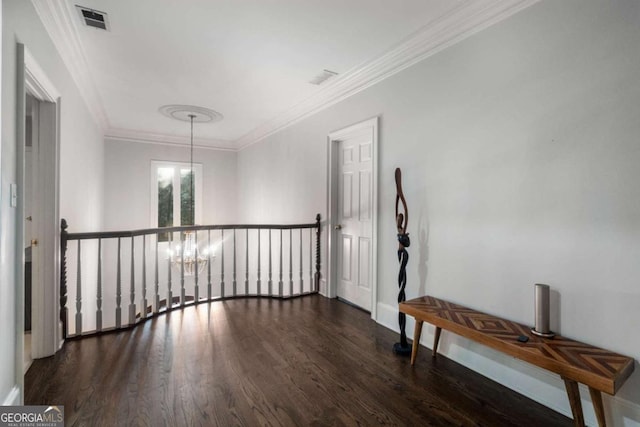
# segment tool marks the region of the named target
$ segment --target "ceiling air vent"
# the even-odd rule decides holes
[[[87,26],[108,31],[110,30],[110,28],[107,13],[102,12],[78,5],[76,7],[84,24]]]
[[[338,73],[336,72],[324,69],[322,72],[308,82],[315,85],[319,85],[323,83],[329,79],[337,75]]]

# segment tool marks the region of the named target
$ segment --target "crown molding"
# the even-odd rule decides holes
[[[312,96],[279,115],[259,126],[235,141],[217,140],[200,140],[199,148],[229,150],[241,150],[254,144],[275,133],[360,92],[401,71],[463,40],[480,31],[505,19],[534,4],[540,0],[467,0],[448,13],[423,27],[381,55],[357,66],[331,80]],[[33,5],[96,121],[107,137],[112,139],[171,145],[185,145],[185,138],[137,131],[110,128],[109,122],[98,92],[92,79],[79,36],[74,16],[66,1],[54,0],[31,0]]]
[[[32,0],[31,2],[58,52],[77,86],[81,95],[99,127],[103,131],[109,127],[109,122],[98,92],[92,79],[91,75],[74,20],[77,16],[69,10],[66,1],[54,0]]]
[[[105,140],[109,141],[119,141],[143,143],[178,147],[183,148],[188,148],[190,144],[190,138],[188,137],[161,134],[150,132],[126,129],[110,128],[105,131]],[[194,138],[194,148],[228,151],[237,151],[234,141],[216,139]]]
[[[383,54],[352,69],[333,79],[317,93],[290,109],[239,138],[236,143],[239,150],[246,148],[279,131],[324,109],[356,94],[397,73],[461,41],[480,31],[501,21],[538,2],[540,0],[468,0],[447,14],[423,27]]]

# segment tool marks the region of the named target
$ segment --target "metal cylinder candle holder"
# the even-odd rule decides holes
[[[534,328],[530,331],[535,335],[546,338],[551,338],[556,335],[550,330],[550,286],[543,284],[535,284],[534,289],[535,317],[535,321]]]

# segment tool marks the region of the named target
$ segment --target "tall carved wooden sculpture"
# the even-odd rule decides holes
[[[407,280],[406,275],[406,267],[409,259],[409,255],[407,249],[410,245],[409,235],[406,231],[408,222],[408,207],[402,190],[401,173],[400,167],[395,169],[395,178],[397,193],[395,207],[395,212],[397,231],[397,236],[399,244],[398,251],[398,258],[400,265],[398,280],[399,290],[398,299],[398,303],[406,301],[405,289]],[[401,337],[399,343],[395,343],[393,349],[396,354],[404,356],[410,356],[412,347],[408,344],[405,330],[406,328],[406,315],[400,311],[399,316],[399,324]],[[402,212],[398,209],[402,203]]]

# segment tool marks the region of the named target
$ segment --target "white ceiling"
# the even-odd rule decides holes
[[[440,50],[532,4],[535,0],[125,0],[32,0],[34,6],[106,136],[143,141],[187,143],[189,124],[165,118],[157,110],[164,104],[188,104],[210,108],[225,115],[221,122],[195,126],[196,144],[204,146],[238,150],[320,109],[347,97]],[[84,26],[75,8],[76,4],[108,13],[111,29],[107,32]],[[308,82],[325,68],[338,74],[319,87]]]

